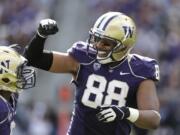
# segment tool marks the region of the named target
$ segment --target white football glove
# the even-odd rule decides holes
[[[96,115],[99,121],[106,122],[104,123],[111,122],[116,120],[120,121],[119,120],[127,119],[125,118],[129,117],[130,113],[129,109],[126,107],[120,107],[113,105],[111,106],[101,107],[99,108],[100,112]]]

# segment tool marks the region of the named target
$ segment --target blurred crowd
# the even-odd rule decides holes
[[[120,11],[132,17],[135,21],[137,25],[138,36],[136,45],[133,52],[146,56],[157,59],[159,62],[161,74],[161,80],[158,86],[158,94],[161,105],[160,112],[162,117],[161,122],[161,127],[154,132],[148,132],[148,134],[159,135],[176,135],[180,133],[180,114],[180,108],[177,106],[180,106],[180,57],[180,11],[179,13],[180,5],[180,0],[86,0],[87,8],[89,10],[89,14],[92,18],[93,22],[101,14],[108,11]],[[53,16],[53,6],[56,2],[56,0],[12,0],[0,0],[0,44],[6,45],[16,43],[25,46],[30,39],[32,38],[35,27],[42,18]],[[18,111],[17,123],[20,125],[16,131],[18,135],[56,135],[55,131],[57,126],[56,114],[51,112],[54,111],[45,104],[41,103],[34,103],[24,109],[22,104]],[[47,132],[45,133],[40,133],[40,129]],[[37,128],[36,124],[41,125],[41,128]],[[27,112],[22,114],[21,115],[22,110]]]
[[[54,0],[28,0],[0,0],[0,44],[7,45],[16,43],[25,46],[30,39],[31,39],[33,34],[34,34],[34,29],[38,26],[36,26],[41,19],[44,18],[51,16],[53,11],[52,8],[56,1]]]

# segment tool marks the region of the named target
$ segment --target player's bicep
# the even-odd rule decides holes
[[[150,80],[146,80],[144,81],[140,84],[140,85],[138,89],[137,96],[137,103],[138,109],[143,110],[154,110],[159,111],[159,102],[156,91],[156,87],[154,81]]]
[[[51,67],[49,71],[59,73],[73,73],[77,72],[79,65],[79,64],[73,57],[66,53],[54,52],[53,53],[53,61]]]

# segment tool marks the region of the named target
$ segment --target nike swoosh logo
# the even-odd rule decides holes
[[[131,73],[124,72],[120,72],[120,75],[127,75]]]

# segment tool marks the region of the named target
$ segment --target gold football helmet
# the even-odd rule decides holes
[[[127,55],[133,47],[135,43],[136,37],[136,28],[135,24],[131,18],[124,14],[119,12],[108,12],[99,17],[92,28],[91,29],[89,33],[90,33],[89,42],[89,47],[93,47],[93,49],[96,49],[97,56],[96,57],[98,61],[102,64],[105,64],[117,61],[120,61],[127,56]],[[109,44],[113,46],[112,47],[110,51],[98,50],[97,43],[100,41],[104,41]],[[106,52],[106,55],[102,55],[105,54]]]
[[[35,70],[27,65],[27,60],[16,51],[12,48],[7,46],[0,46],[0,90],[14,92],[18,92],[24,89],[30,88],[35,86]]]

